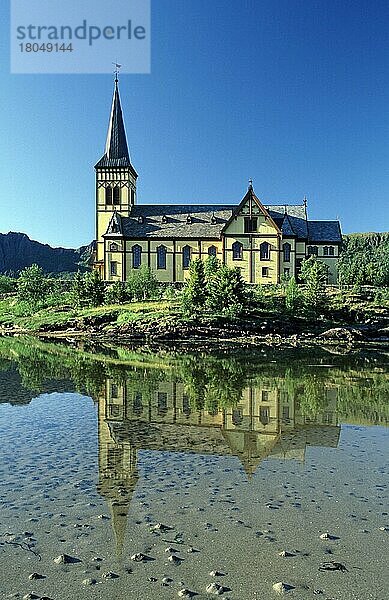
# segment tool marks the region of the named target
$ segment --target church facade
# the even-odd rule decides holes
[[[130,160],[117,82],[116,78],[104,156],[95,164],[96,178],[96,267],[105,281],[126,281],[130,272],[144,265],[150,267],[160,282],[183,282],[188,274],[190,263],[193,259],[214,256],[226,265],[239,267],[246,283],[276,284],[284,277],[299,276],[302,261],[313,254],[327,265],[328,283],[337,283],[337,263],[342,239],[339,221],[313,221],[308,219],[306,199],[301,205],[269,205],[262,203],[255,193],[251,182],[242,200],[238,204],[144,205],[137,203],[137,173]]]

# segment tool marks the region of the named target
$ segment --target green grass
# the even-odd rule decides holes
[[[95,319],[97,325],[105,321],[111,325],[120,325],[132,322],[147,322],[157,319],[165,318],[177,307],[177,303],[168,301],[150,301],[131,303],[120,305],[106,305],[95,307],[75,309],[69,306],[53,306],[41,308],[23,303],[16,303],[15,299],[0,300],[0,326],[13,326],[28,331],[36,331],[48,329],[66,329],[67,324],[70,327],[86,325],[93,325]]]

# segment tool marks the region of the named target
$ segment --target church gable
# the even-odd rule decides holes
[[[254,193],[252,185],[250,185],[248,191],[237,208],[234,211],[232,216],[226,224],[223,230],[224,235],[231,235],[258,234],[262,236],[276,236],[280,234],[280,229],[265,207]]]

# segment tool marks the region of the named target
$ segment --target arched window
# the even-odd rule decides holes
[[[107,205],[112,205],[112,189],[111,187],[107,187],[106,189],[105,187],[105,201]]]
[[[290,262],[291,246],[292,245],[288,243],[288,242],[283,244],[283,258],[284,262]]]
[[[270,258],[270,244],[267,242],[263,242],[260,246],[260,259],[263,260],[269,260]]]
[[[166,269],[166,262],[167,248],[163,245],[157,247],[157,269]]]
[[[323,249],[323,254],[324,256],[328,256],[329,254],[329,249],[326,245]]]
[[[334,248],[335,247],[331,246],[329,248],[329,254],[330,256],[334,256]]]
[[[188,246],[184,246],[182,250],[182,257],[183,269],[188,269],[191,259],[191,247],[187,245]]]
[[[308,255],[313,255],[317,256],[318,254],[318,247],[316,246],[308,246],[308,251],[307,249]]]
[[[237,241],[232,244],[233,261],[234,260],[241,260],[243,257],[243,244]]]
[[[111,252],[115,252],[118,251],[118,245],[115,243],[111,243],[109,248]]]
[[[140,267],[141,266],[142,250],[141,246],[137,245],[132,246],[132,267],[135,269]]]
[[[211,256],[216,257],[217,253],[217,248],[213,245],[208,248],[208,255]]]
[[[115,205],[120,205],[121,189],[117,186],[113,188],[113,204]]]

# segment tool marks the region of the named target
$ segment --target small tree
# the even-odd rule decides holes
[[[96,269],[91,271],[84,274],[85,293],[87,301],[89,306],[98,306],[103,304],[104,299],[105,285],[100,276],[99,272]]]
[[[225,316],[233,317],[241,313],[246,303],[245,285],[239,267],[231,268],[223,264],[219,269],[215,277],[210,290],[210,294],[208,300],[208,305],[210,309]]]
[[[126,286],[126,292],[131,299],[137,301],[150,299],[154,297],[158,287],[158,283],[154,273],[149,267],[142,265],[139,269],[130,271]]]
[[[300,290],[296,282],[295,277],[292,276],[288,281],[285,292],[285,303],[286,309],[289,314],[295,315],[298,311],[301,306],[302,300],[302,295]]]
[[[129,296],[128,292],[124,283],[120,281],[116,281],[107,288],[105,294],[105,302],[108,304],[121,304],[126,302],[129,300]]]
[[[104,299],[104,295],[105,285],[96,269],[91,272],[88,272],[83,275],[79,272],[77,272],[73,280],[71,292],[72,301],[77,306],[98,306],[102,304]]]
[[[303,261],[300,275],[301,279],[305,282],[306,286],[304,293],[304,298],[307,308],[317,315],[324,306],[326,299],[325,285],[327,281],[327,266],[321,261],[317,260],[315,256],[311,256],[311,257]]]
[[[204,309],[206,298],[206,284],[204,268],[204,263],[199,259],[195,259],[190,264],[189,273],[189,277],[184,288],[182,295],[182,307],[185,313],[189,316],[197,317]]]
[[[45,299],[48,293],[48,282],[43,270],[40,266],[34,264],[29,267],[27,267],[21,271],[17,284],[17,298],[19,302],[27,302],[30,304],[36,303]]]

